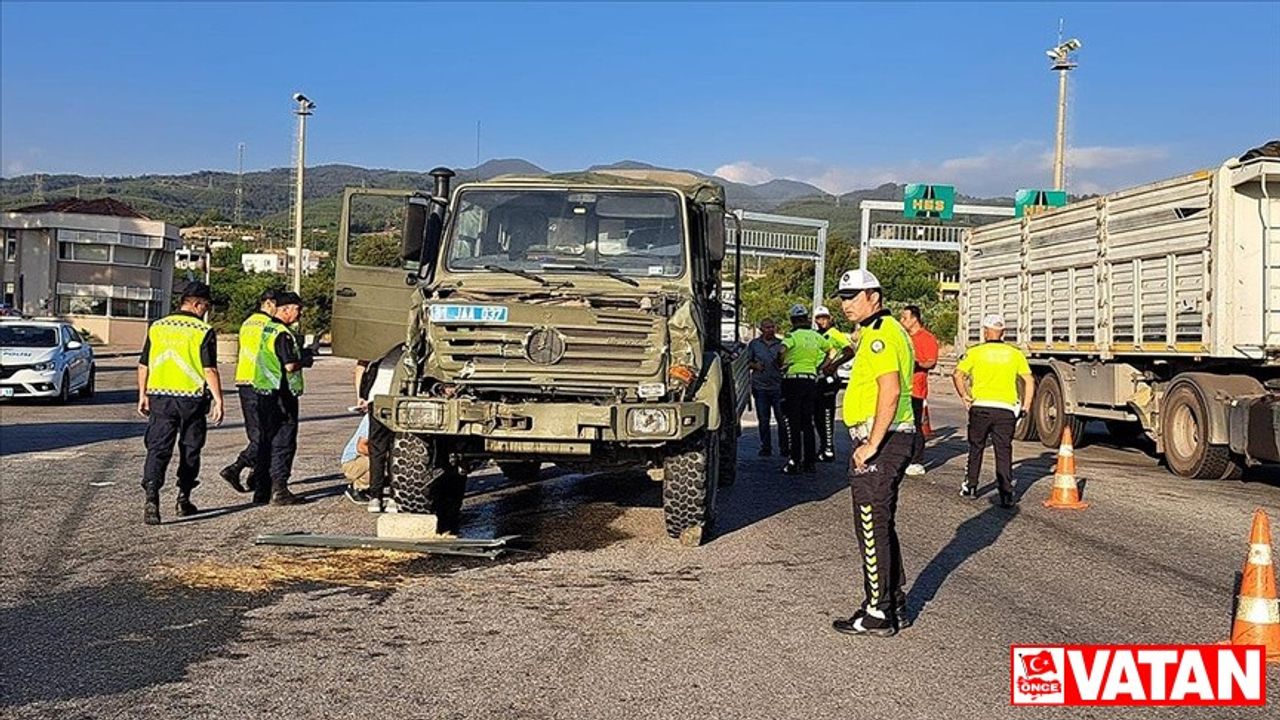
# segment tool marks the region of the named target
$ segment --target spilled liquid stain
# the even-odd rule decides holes
[[[250,564],[241,564],[207,561],[180,567],[160,568],[158,580],[185,588],[250,593],[260,593],[295,585],[339,586],[372,589],[392,588],[426,563],[420,554],[393,551],[354,549],[305,553],[274,553]]]

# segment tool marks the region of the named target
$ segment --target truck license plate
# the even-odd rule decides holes
[[[0,398],[12,398],[14,395],[14,388],[10,387],[0,387]]]
[[[477,323],[506,323],[508,319],[508,310],[507,306],[434,304],[430,308],[430,321],[438,323],[456,322]]]

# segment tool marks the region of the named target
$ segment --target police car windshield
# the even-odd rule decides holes
[[[58,333],[54,328],[25,325],[17,325],[5,324],[0,327],[0,347],[10,347],[47,348],[56,346]]]
[[[676,194],[650,191],[577,191],[526,189],[470,189],[460,194],[447,247],[447,267],[454,271],[479,271],[492,266],[544,275],[566,268],[598,267],[625,276],[676,277],[683,273],[684,254],[681,204]]]

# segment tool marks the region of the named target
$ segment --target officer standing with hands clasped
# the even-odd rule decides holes
[[[783,396],[783,409],[787,417],[790,457],[782,472],[786,474],[815,473],[816,447],[814,421],[816,402],[818,368],[822,366],[832,345],[831,341],[811,329],[807,309],[798,303],[789,312],[793,330],[783,339],[779,362],[783,370],[782,392]]]
[[[854,444],[849,473],[855,516],[855,527],[862,554],[865,599],[860,609],[850,618],[833,621],[834,630],[853,635],[890,636],[910,624],[905,612],[904,576],[895,522],[899,486],[912,454],[915,429],[911,399],[911,378],[915,362],[910,337],[897,320],[883,307],[883,292],[877,277],[864,270],[850,270],[842,275],[838,288],[845,317],[859,325],[859,341],[843,403],[843,418]]]
[[[310,353],[299,350],[299,342],[290,328],[300,319],[302,300],[295,292],[284,292],[277,296],[275,317],[264,326],[254,386],[260,396],[258,401],[265,409],[260,420],[259,451],[254,470],[255,477],[254,502],[260,504],[268,502],[273,505],[296,505],[306,501],[287,489],[296,452],[299,415],[299,398],[304,388],[302,369],[312,364]]]
[[[817,380],[815,425],[817,429],[819,450],[818,459],[825,462],[835,460],[834,441],[835,404],[839,391],[839,380],[836,374],[838,368],[854,356],[854,352],[850,340],[843,332],[836,328],[830,310],[824,306],[818,306],[813,314],[818,333],[831,342],[833,347],[826,361],[819,369]]]
[[[277,289],[266,289],[259,298],[259,306],[241,325],[238,335],[239,350],[235,378],[248,443],[234,462],[220,470],[220,476],[234,489],[243,493],[253,489],[254,477],[250,476],[248,489],[242,485],[240,475],[245,468],[254,468],[257,456],[260,430],[258,400],[260,396],[255,390],[253,382],[260,351],[264,327],[273,317],[276,307]]]
[[[970,348],[958,362],[953,374],[953,381],[958,394],[969,410],[967,432],[969,451],[966,478],[961,489],[961,496],[972,498],[978,497],[978,483],[986,442],[990,436],[995,456],[1000,506],[1008,508],[1014,504],[1012,476],[1012,440],[1019,413],[1028,413],[1034,392],[1034,378],[1026,358],[1019,349],[1003,341],[1005,326],[1004,317],[998,314],[987,314],[982,321],[983,343]],[[1024,386],[1020,405],[1017,387],[1019,378]]]
[[[182,292],[179,310],[153,323],[149,328],[137,369],[138,402],[137,412],[148,419],[144,442],[147,451],[142,480],[145,497],[144,522],[149,525],[160,524],[159,495],[176,442],[179,449],[176,514],[181,517],[200,512],[190,499],[191,490],[199,484],[200,456],[206,439],[207,417],[216,427],[223,419],[222,389],[217,368],[215,333],[203,317],[212,304],[211,289],[202,282],[191,282]]]

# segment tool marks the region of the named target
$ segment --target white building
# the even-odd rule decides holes
[[[294,260],[296,253],[295,247],[285,250],[275,250],[258,253],[244,253],[241,257],[242,268],[245,272],[282,274],[289,275],[293,274]],[[329,257],[329,253],[304,248],[302,270],[305,275],[311,274],[318,270],[322,262]]]
[[[90,200],[70,199],[4,212],[0,225],[3,229],[4,251],[0,259],[0,278],[3,282],[3,300],[27,315],[59,315],[113,345],[142,345],[150,321],[169,313],[174,271],[174,256],[181,240],[177,227],[147,218],[128,206],[108,197]]]

